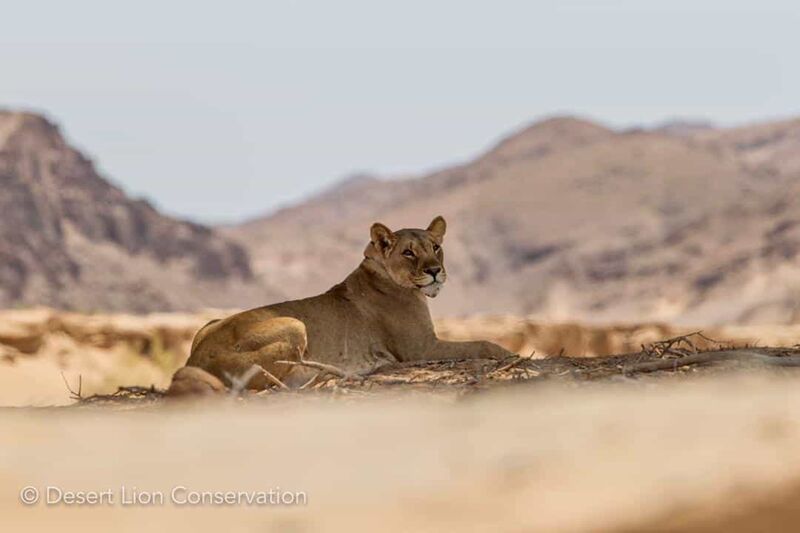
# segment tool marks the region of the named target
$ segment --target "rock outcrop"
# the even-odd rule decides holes
[[[51,305],[66,308],[146,311],[233,305],[259,301],[256,296],[271,296],[253,278],[248,254],[243,247],[208,227],[162,215],[145,200],[133,200],[122,190],[99,175],[91,161],[67,143],[57,127],[44,117],[32,113],[0,111],[0,307],[27,305]]]

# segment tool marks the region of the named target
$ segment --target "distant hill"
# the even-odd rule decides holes
[[[371,222],[379,220],[393,227],[423,226],[440,213],[450,221],[445,249],[450,277],[444,291],[432,304],[437,315],[463,315],[479,313],[529,314],[538,318],[593,322],[659,320],[695,324],[774,322],[800,322],[800,119],[725,129],[698,122],[672,122],[650,130],[616,131],[576,117],[557,117],[538,122],[513,133],[475,159],[415,178],[386,180],[361,174],[298,204],[235,227],[211,228],[163,215],[145,201],[132,199],[97,173],[90,160],[68,145],[54,123],[34,113],[0,112],[0,307],[46,305],[72,309],[141,311],[250,306],[322,292],[343,278],[361,259]]]
[[[265,289],[263,282],[254,278],[248,253],[243,247],[213,229],[163,215],[145,201],[132,199],[98,174],[90,160],[66,143],[58,128],[44,117],[29,113],[0,111],[0,285],[0,306],[52,305],[65,308],[145,311],[195,308],[205,306],[237,306],[279,297],[279,293]]]
[[[800,322],[800,119],[724,130],[697,123],[669,124],[656,129],[620,132],[574,117],[555,117],[516,132],[476,159],[414,179],[384,181],[370,177],[351,180],[297,205],[223,231],[251,252],[255,275],[268,285],[278,285],[293,298],[322,291],[341,279],[358,263],[367,240],[369,225],[377,219],[393,227],[424,226],[434,215],[443,214],[450,223],[445,247],[450,278],[445,289],[433,305],[438,314],[507,313],[532,314],[542,318],[593,321],[665,320],[700,324],[726,322]]]

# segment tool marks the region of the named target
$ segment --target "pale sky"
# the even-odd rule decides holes
[[[69,139],[90,155],[104,174],[136,196],[146,196],[165,211],[205,222],[234,221],[266,212],[296,200],[351,173],[365,171],[389,175],[418,173],[473,157],[507,133],[527,123],[552,114],[574,113],[620,127],[654,123],[675,117],[700,118],[726,124],[800,115],[800,1],[609,0],[511,1],[356,0],[219,2],[144,0],[134,2],[27,0],[0,3],[0,107],[40,110],[62,125]]]

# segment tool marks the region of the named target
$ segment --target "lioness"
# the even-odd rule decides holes
[[[425,297],[436,297],[446,280],[442,246],[447,224],[440,215],[425,229],[404,229],[394,232],[381,223],[373,223],[362,263],[343,281],[319,296],[275,304],[235,314],[225,319],[211,322],[199,330],[194,339],[187,367],[198,367],[221,379],[228,375],[242,375],[254,365],[259,365],[278,379],[290,384],[298,383],[314,374],[315,370],[277,362],[283,360],[297,361],[301,359],[330,364],[351,372],[365,371],[385,362],[463,358],[494,358],[514,355],[499,346],[486,341],[454,342],[439,340],[436,336]],[[269,384],[268,376],[260,373],[250,381],[249,388],[262,389]]]

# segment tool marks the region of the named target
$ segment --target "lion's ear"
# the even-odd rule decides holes
[[[430,224],[427,229],[428,232],[432,234],[435,239],[441,242],[446,232],[446,223],[445,219],[441,216],[436,216]]]
[[[384,252],[390,248],[396,241],[396,236],[388,227],[383,224],[375,222],[372,226],[370,231],[372,243],[382,252]]]

